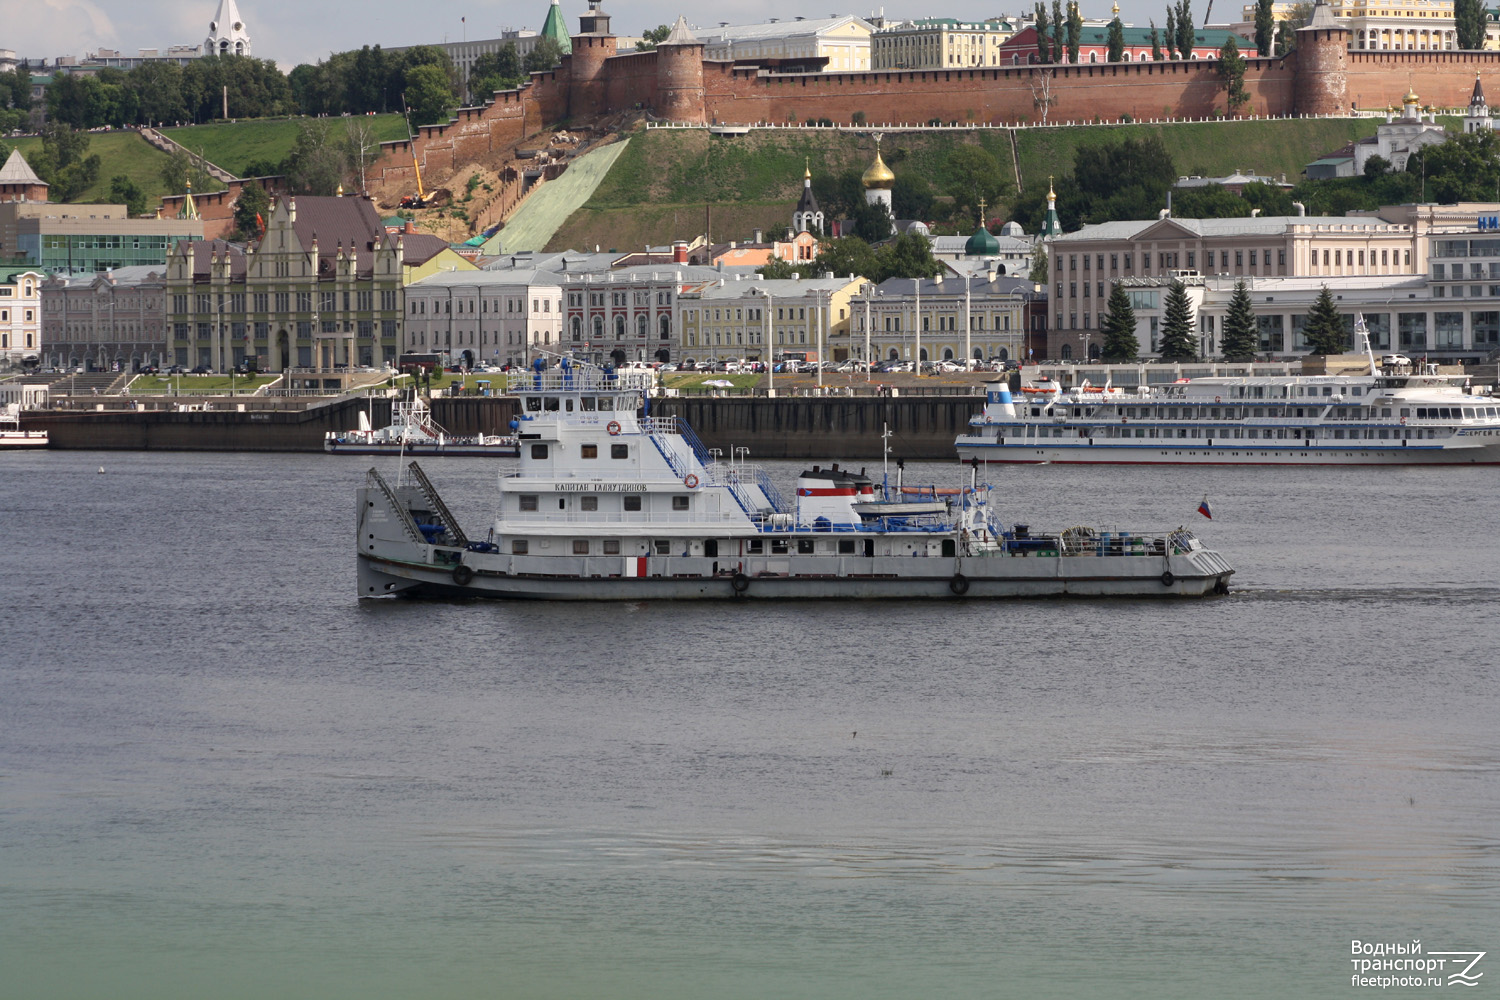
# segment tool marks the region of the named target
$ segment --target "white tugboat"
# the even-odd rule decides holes
[[[1410,364],[1378,366],[1366,340],[1370,374],[1321,376],[1207,377],[1127,391],[1114,387],[1079,386],[1066,391],[1050,380],[1023,387],[1017,399],[1002,382],[989,387],[984,409],[955,441],[960,460],[1001,463],[1313,465],[1435,465],[1500,463],[1500,400],[1467,392],[1466,378],[1429,372],[1409,373]]]
[[[362,455],[379,454],[515,457],[519,454],[518,440],[512,435],[453,435],[432,420],[428,406],[421,397],[414,395],[408,399],[393,402],[391,425],[373,430],[367,412],[359,413],[360,428],[345,432],[328,432],[325,436],[325,452]]]
[[[745,463],[716,463],[683,421],[639,412],[651,376],[584,367],[513,376],[508,390],[522,401],[520,471],[500,476],[499,514],[481,538],[469,537],[415,461],[392,486],[372,468],[357,495],[357,589],[361,599],[398,594],[580,600],[1028,597],[1033,596],[1198,596],[1226,592],[1233,568],[1185,529],[1147,532],[1075,528],[1049,533],[1000,522],[972,468],[967,486],[942,490],[908,486],[884,490],[862,473],[817,466],[799,476],[794,502],[783,498],[762,469]]]

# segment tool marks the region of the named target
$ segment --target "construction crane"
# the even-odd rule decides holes
[[[402,96],[404,120],[407,126],[409,140],[412,153],[417,189],[417,193],[413,195],[405,195],[400,200],[400,207],[407,209],[420,209],[428,207],[437,197],[437,191],[429,195],[424,191],[414,133],[411,125],[409,109],[403,92]]]

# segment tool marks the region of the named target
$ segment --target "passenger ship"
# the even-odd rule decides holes
[[[879,487],[865,474],[817,466],[798,477],[795,501],[785,500],[764,470],[746,463],[717,463],[682,421],[641,410],[651,376],[584,367],[522,374],[509,388],[523,402],[517,428],[522,448],[518,471],[500,476],[498,515],[481,537],[469,537],[415,461],[391,484],[372,468],[357,495],[357,590],[362,599],[396,594],[578,600],[1026,597],[1059,595],[1196,596],[1226,592],[1233,568],[1185,529],[1143,532],[1081,527],[1035,533],[1025,524],[1002,524],[978,479],[977,463],[966,472],[967,484],[953,487]]]
[[[1084,385],[1066,391],[1052,382],[1024,386],[1018,401],[1003,383],[987,390],[984,411],[970,419],[969,430],[955,439],[960,459],[1004,463],[1358,465],[1500,464],[1500,409],[1495,398],[1468,394],[1462,376],[1381,373],[1371,353],[1369,375],[1229,377],[1206,377],[1132,391]]]
[[[324,450],[329,453],[364,455],[374,454],[515,457],[520,453],[516,437],[503,435],[453,435],[432,420],[428,406],[421,397],[414,394],[411,399],[394,401],[392,422],[387,427],[373,429],[367,413],[359,412],[359,428],[344,432],[326,432]]]

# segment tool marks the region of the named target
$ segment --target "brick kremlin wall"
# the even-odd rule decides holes
[[[616,55],[613,36],[575,36],[574,50],[555,71],[534,74],[520,90],[499,92],[486,107],[462,109],[451,124],[421,128],[416,142],[424,170],[438,178],[469,162],[485,163],[565,119],[576,121],[642,109],[677,120],[734,124],[777,123],[823,119],[850,124],[858,114],[866,124],[925,124],[930,121],[1002,125],[1043,120],[1036,98],[1044,78],[1050,81],[1049,122],[1209,117],[1225,107],[1214,61],[1176,61],[982,69],[779,75],[701,58],[702,45],[662,46],[651,52]],[[1354,105],[1366,107],[1396,104],[1409,86],[1416,88],[1424,103],[1457,108],[1468,104],[1476,72],[1500,70],[1500,52],[1426,51],[1350,52],[1347,30],[1335,27],[1299,31],[1299,48],[1287,57],[1246,58],[1245,84],[1251,100],[1242,113],[1259,115],[1344,114]],[[411,187],[412,150],[407,142],[387,143],[376,173],[380,181]]]

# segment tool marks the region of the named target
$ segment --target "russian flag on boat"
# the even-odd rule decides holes
[[[1204,516],[1205,518],[1212,519],[1212,515],[1210,507],[1205,496],[1198,507],[1198,512]]]

